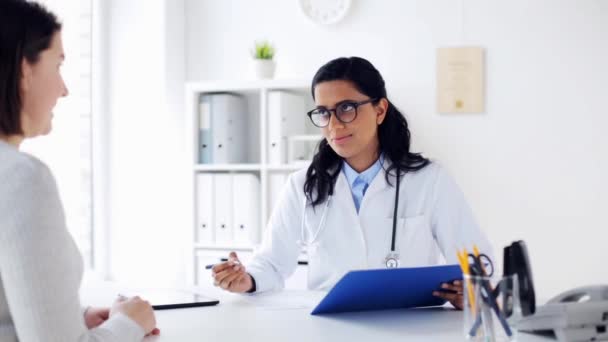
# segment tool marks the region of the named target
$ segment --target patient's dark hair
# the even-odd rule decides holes
[[[62,28],[56,16],[38,3],[22,0],[0,0],[0,135],[8,135],[23,134],[20,117],[22,106],[22,100],[20,90],[20,81],[22,77],[22,63],[24,59],[31,64],[38,62],[41,52],[49,48],[54,34]]]
[[[401,113],[388,99],[384,79],[376,68],[368,61],[359,57],[343,57],[328,62],[319,69],[312,80],[311,91],[314,100],[314,88],[320,83],[330,81],[339,80],[351,82],[359,92],[375,99],[373,104],[377,105],[381,98],[386,98],[389,104],[385,118],[378,128],[379,144],[380,152],[391,161],[391,165],[386,171],[386,180],[390,184],[389,175],[395,176],[397,171],[401,174],[422,169],[431,162],[419,154],[410,152],[410,133],[406,119]],[[335,182],[341,169],[342,158],[332,149],[324,138],[319,144],[312,162],[307,171],[304,192],[313,207],[324,202],[333,192]]]

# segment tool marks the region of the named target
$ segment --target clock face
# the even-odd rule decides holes
[[[310,19],[316,23],[326,25],[335,23],[342,19],[346,14],[351,4],[351,0],[299,0],[300,7],[303,13]]]

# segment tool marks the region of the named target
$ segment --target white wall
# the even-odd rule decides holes
[[[529,245],[539,294],[543,299],[572,286],[608,281],[605,262],[608,258],[608,179],[608,136],[600,133],[608,124],[605,102],[608,84],[608,1],[596,0],[516,0],[508,1],[464,0],[463,32],[459,22],[460,2],[452,0],[355,0],[348,16],[336,26],[320,27],[309,22],[299,10],[297,1],[271,0],[186,0],[186,80],[237,79],[248,73],[250,48],[256,39],[269,39],[277,45],[278,77],[310,78],[319,66],[335,57],[355,55],[366,57],[376,65],[386,79],[390,98],[406,113],[410,123],[416,149],[440,160],[452,173],[464,190],[481,224],[498,250],[514,239],[524,239]],[[435,48],[457,44],[481,45],[487,49],[487,113],[471,115],[438,115],[435,108]],[[148,156],[147,162],[161,161],[178,142],[165,140],[166,146],[151,150],[148,144],[153,133],[149,129],[126,132],[115,142],[124,160],[136,155]],[[154,126],[159,124],[152,114],[136,109],[149,106],[140,103],[126,113]],[[120,93],[137,90],[143,80],[138,78],[114,91]],[[129,183],[133,179],[125,177],[120,186],[138,186],[149,193],[145,183]],[[122,200],[116,207],[128,210],[136,198]],[[162,36],[161,27],[151,27],[158,34]],[[135,220],[121,223],[136,226]],[[140,76],[148,72],[142,65]]]
[[[149,286],[167,286],[185,283],[185,251],[183,247],[190,231],[186,224],[187,192],[185,186],[188,164],[185,155],[183,103],[184,66],[183,25],[184,10],[182,1],[146,0],[116,1],[107,1],[108,54],[107,77],[108,95],[107,116],[108,138],[108,200],[110,253],[109,260],[110,278],[129,283],[145,283]]]

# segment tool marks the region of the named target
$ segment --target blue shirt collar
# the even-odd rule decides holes
[[[354,181],[358,178],[365,182],[368,186],[381,169],[384,162],[384,157],[381,153],[376,162],[366,170],[360,173],[355,170],[345,161],[343,161],[343,167],[342,169],[346,177],[349,184],[352,189]]]

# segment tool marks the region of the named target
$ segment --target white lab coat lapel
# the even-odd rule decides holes
[[[386,178],[386,174],[385,170],[391,163],[385,160],[383,167],[374,178],[370,184],[362,200],[359,213],[365,206],[369,205],[368,201],[373,200],[377,200],[376,195],[379,193],[385,192],[391,186],[387,183]],[[394,177],[390,177],[392,184],[394,187]],[[393,207],[391,203],[390,209],[391,216]],[[384,204],[388,206],[388,202]]]
[[[360,254],[356,257],[344,255],[349,259],[355,268],[362,268],[366,267],[365,257],[367,247],[356,208],[352,197],[352,193],[346,177],[343,172],[340,172],[336,184],[334,195],[336,204],[331,216],[333,224],[338,227],[342,227],[342,234],[347,234],[351,237],[342,241],[351,240],[352,242],[346,242],[345,245],[352,249],[355,248]]]

